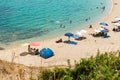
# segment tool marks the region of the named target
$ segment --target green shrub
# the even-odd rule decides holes
[[[96,57],[91,56],[90,58],[86,58],[86,59],[84,58],[80,60],[81,61],[76,63],[74,68],[71,68],[70,61],[68,61],[69,65],[68,63],[68,68],[56,68],[53,70],[46,70],[42,72],[42,74],[41,79],[44,80],[120,80],[120,51],[115,51],[117,52],[105,52],[104,54],[100,54],[100,51],[96,56]],[[117,57],[115,53],[119,54],[117,55]]]

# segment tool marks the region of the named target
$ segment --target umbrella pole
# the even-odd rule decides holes
[[[70,35],[68,38],[68,41],[70,41]]]

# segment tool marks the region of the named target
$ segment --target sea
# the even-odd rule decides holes
[[[84,29],[85,27],[95,23],[101,20],[106,16],[108,15],[110,11],[112,6],[111,4],[112,4],[111,0],[0,0],[0,44],[5,44],[7,45],[14,42],[23,42],[33,40],[35,41],[36,39],[40,41],[43,40],[52,38],[63,35],[67,32],[72,32],[79,29]]]

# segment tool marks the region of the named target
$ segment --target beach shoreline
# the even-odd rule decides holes
[[[95,38],[90,35],[89,34],[93,33],[94,29],[96,29],[100,27],[98,22],[93,25],[92,24],[93,28],[88,28],[90,27],[84,28],[87,30],[87,34],[83,35],[88,38],[86,39],[81,41],[77,41],[72,38],[71,39],[71,40],[76,42],[79,44],[75,45],[68,44],[62,43],[55,43],[55,41],[61,38],[63,39],[63,41],[67,40],[67,37],[63,36],[55,37],[57,38],[41,41],[40,40],[40,44],[39,49],[41,49],[45,47],[48,47],[52,49],[55,54],[56,55],[48,59],[44,59],[39,56],[28,55],[24,56],[20,56],[19,54],[23,52],[27,51],[27,46],[15,45],[12,46],[12,49],[11,47],[5,50],[1,50],[0,53],[0,59],[3,60],[11,62],[13,62],[21,64],[28,66],[50,66],[63,65],[67,65],[67,60],[70,59],[71,64],[74,65],[74,62],[75,60],[78,61],[82,58],[86,58],[91,56],[95,56],[98,50],[101,52],[111,51],[115,51],[120,49],[120,41],[119,43],[120,37],[119,39],[120,33],[116,33],[112,31],[113,26],[114,25],[110,22],[113,21],[115,17],[120,15],[119,9],[120,5],[120,1],[116,0],[112,0],[112,8],[108,15],[100,21],[102,21],[107,22],[109,25],[108,29],[111,31],[108,33],[110,36],[110,38]],[[114,4],[117,3],[117,5]],[[14,61],[13,59],[14,57]]]
[[[11,49],[12,46],[21,44],[31,42],[38,41],[42,41],[42,40],[46,41],[48,39],[52,39],[57,37],[58,36],[62,36],[65,34],[63,33],[70,32],[76,33],[76,30],[79,30],[84,29],[90,25],[91,23],[92,25],[104,18],[109,11],[110,11],[111,5],[111,0],[109,1],[110,0],[106,0],[105,2],[100,1],[99,4],[95,4],[97,5],[87,9],[90,9],[91,11],[93,10],[92,14],[98,11],[95,10],[99,10],[100,12],[97,17],[98,18],[95,18],[96,16],[95,14],[94,19],[90,14],[89,15],[85,15],[88,17],[81,19],[83,20],[80,20],[78,22],[73,19],[70,19],[72,17],[67,17],[69,18],[68,20],[64,20],[68,22],[68,25],[67,23],[65,24],[64,21],[60,20],[61,19],[55,20],[56,23],[56,21],[60,23],[55,25],[57,26],[51,25],[54,26],[56,28],[58,27],[59,30],[55,29],[56,30],[52,31],[54,33],[48,34],[49,32],[50,31],[46,32],[46,31],[42,33],[46,33],[44,34],[43,35],[40,31],[37,35],[33,35],[32,37],[31,33],[31,32],[35,32],[31,30],[26,34],[31,35],[31,38],[29,38],[27,39],[28,36],[23,37],[21,41],[21,39],[22,38],[18,37],[22,35],[19,35],[15,32],[12,34],[11,38],[7,38],[7,35],[6,38],[8,39],[2,39],[1,37],[1,44],[0,42],[1,47],[4,46],[2,47],[8,48],[10,47]],[[66,28],[61,27],[59,24],[65,25],[65,27]],[[69,21],[70,20],[73,22],[71,24]],[[110,5],[105,5],[107,3]],[[83,21],[82,23],[84,24],[81,24],[81,21],[82,21]],[[57,30],[57,34],[55,33]],[[51,32],[51,29],[47,29],[50,30]],[[102,8],[105,7],[105,9]],[[83,14],[81,13],[80,13],[81,15]],[[77,19],[79,19],[78,16]],[[46,25],[45,29],[47,27]],[[23,32],[25,32],[24,29]],[[50,26],[49,23],[48,25]],[[37,29],[40,30],[42,29]],[[86,7],[85,5],[84,7]],[[89,10],[87,11],[89,12]],[[22,34],[22,32],[20,33]],[[87,5],[87,2],[86,3]],[[74,25],[75,24],[77,25]],[[40,25],[39,26],[40,28]],[[18,32],[19,34],[19,31]]]

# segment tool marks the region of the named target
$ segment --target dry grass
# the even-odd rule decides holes
[[[58,66],[41,67],[43,68],[40,67],[26,66],[19,64],[14,63],[14,56],[13,54],[13,58],[11,62],[11,63],[6,61],[0,60],[0,80],[30,80],[31,77],[32,79],[33,80],[38,80],[38,79],[40,76],[41,71],[47,68],[52,69]],[[60,67],[65,67],[67,66],[61,65],[57,65]]]
[[[39,68],[35,67],[28,67],[23,65],[12,63],[8,63],[10,62],[0,60],[0,80],[29,80],[30,77],[32,77],[37,79],[38,76],[36,75],[38,75],[40,71],[39,72]]]

